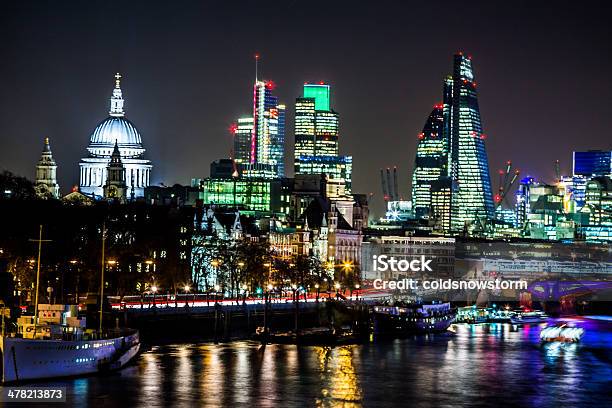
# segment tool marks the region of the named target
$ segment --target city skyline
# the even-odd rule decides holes
[[[392,25],[383,27],[382,33],[369,39],[358,33],[359,47],[348,42],[348,35],[326,26],[309,41],[314,44],[319,35],[335,34],[340,41],[333,51],[306,48],[307,55],[324,57],[299,60],[288,43],[279,48],[264,41],[257,35],[229,52],[219,50],[217,45],[207,44],[201,55],[189,46],[161,47],[162,67],[145,66],[132,55],[147,33],[146,24],[160,20],[159,12],[148,10],[142,15],[130,14],[130,5],[120,11],[100,6],[81,18],[101,27],[98,19],[116,12],[110,28],[131,41],[88,41],[73,36],[84,30],[75,15],[58,6],[54,19],[68,23],[64,31],[56,31],[47,20],[38,22],[56,35],[43,42],[37,29],[5,46],[5,55],[17,57],[15,66],[1,68],[3,77],[15,78],[4,87],[12,97],[3,102],[2,117],[5,128],[0,143],[0,166],[33,179],[41,139],[50,136],[63,193],[78,182],[76,164],[84,153],[89,135],[104,113],[100,100],[108,98],[108,76],[118,71],[125,75],[126,110],[142,132],[154,169],[152,183],[187,183],[191,177],[205,176],[211,160],[229,156],[231,138],[227,129],[235,118],[248,113],[246,101],[253,81],[252,56],[256,51],[262,54],[260,72],[276,82],[279,101],[288,105],[286,129],[294,129],[292,103],[299,95],[303,82],[323,80],[334,88],[333,108],[342,113],[340,154],[354,155],[353,191],[375,194],[372,206],[378,210],[382,204],[378,168],[397,165],[400,173],[400,194],[408,198],[414,156],[423,120],[434,104],[439,103],[440,78],[448,71],[448,57],[461,48],[476,57],[480,104],[488,136],[487,143],[491,173],[510,158],[523,173],[547,181],[554,177],[554,160],[560,159],[563,174],[571,173],[571,151],[610,148],[606,137],[608,102],[604,98],[611,83],[605,74],[610,63],[608,54],[595,52],[597,41],[604,41],[610,30],[594,23],[579,34],[568,28],[555,39],[546,30],[560,23],[541,19],[546,10],[534,9],[525,19],[523,31],[508,21],[521,10],[517,6],[494,27],[484,22],[440,43],[432,33],[431,41],[439,46],[427,51],[411,40],[402,45],[399,40],[418,28]],[[49,51],[67,53],[59,39],[67,37],[85,55],[96,57],[92,66],[82,61],[58,58],[51,67],[44,57]],[[485,38],[487,32],[530,38],[536,45],[529,47],[522,40],[501,50]],[[28,10],[11,5],[12,18],[5,29],[16,23],[32,25],[44,16],[24,13]],[[582,20],[598,16],[582,9],[560,8],[558,18]],[[290,5],[277,12],[278,19],[287,13],[284,25],[306,18],[293,13]],[[292,130],[286,136],[285,163],[291,176]],[[337,19],[341,27],[346,26],[339,9],[331,6],[323,20]],[[394,31],[398,35],[389,45],[378,49],[373,42]],[[365,6],[350,10],[351,18],[363,20],[370,9]],[[176,31],[169,38],[197,39],[199,34]],[[363,66],[350,69],[341,59],[359,62],[358,51],[363,54]],[[41,57],[35,78],[25,61]],[[377,17],[388,16],[391,9],[406,10],[395,4],[373,14]],[[561,49],[574,54],[571,60],[550,54]],[[131,18],[140,23],[143,32],[126,28]],[[206,75],[196,75],[195,68],[200,67],[204,57],[207,62]],[[189,7],[171,12],[176,19],[185,18]],[[206,9],[210,16],[225,15],[222,7]],[[17,54],[22,46],[32,47],[34,55]],[[404,55],[418,55],[419,65],[407,61]],[[481,17],[494,12],[485,6],[476,12]],[[373,28],[382,26],[376,18],[366,23]],[[372,120],[362,113],[367,109],[373,112]],[[538,47],[548,42],[552,41],[547,51]],[[231,42],[241,38],[237,33],[229,37]],[[592,49],[577,46],[590,41]],[[581,79],[561,82],[561,77]],[[245,17],[241,12],[236,18],[241,23]],[[145,53],[144,62],[155,56]],[[229,69],[232,75],[219,74]],[[540,19],[542,27],[533,25]]]

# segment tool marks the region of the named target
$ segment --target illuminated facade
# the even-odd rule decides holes
[[[417,217],[425,217],[430,215],[432,203],[432,183],[442,177],[447,175],[448,145],[446,140],[443,136],[443,126],[444,122],[443,111],[443,106],[441,105],[435,105],[422,131],[418,136],[419,141],[418,145],[413,174],[412,185],[412,200],[414,212]]]
[[[326,84],[305,84],[303,90],[303,97],[297,98],[295,106],[295,134],[294,169],[296,174],[325,174],[329,179],[341,180],[345,183],[347,192],[350,193],[352,181],[352,156],[339,156],[338,140],[339,128],[339,115],[330,108],[330,86]]]
[[[35,183],[37,194],[42,197],[50,195],[55,198],[59,198],[59,186],[57,182],[57,165],[52,155],[49,138],[45,138],[44,143],[44,147],[39,161],[36,167],[36,179]]]
[[[124,201],[126,197],[125,169],[122,162],[119,149],[116,142],[114,148],[107,170],[107,179],[103,188],[104,198],[109,199]]]
[[[280,180],[264,179],[235,178],[227,179],[217,179],[209,178],[202,181],[203,192],[201,194],[204,204],[227,206],[241,208],[248,210],[262,212],[280,212],[281,208],[281,185]]]
[[[129,197],[143,197],[145,187],[149,186],[152,167],[151,162],[144,158],[145,150],[142,143],[141,135],[133,124],[125,118],[125,113],[123,107],[124,101],[120,84],[121,75],[115,74],[115,85],[110,102],[109,117],[99,124],[91,135],[87,157],[82,158],[80,164],[80,178],[79,189],[81,193],[91,196],[102,197],[104,193],[103,189],[106,184],[108,175],[107,168],[116,143],[120,152],[121,160],[126,172],[125,179]]]
[[[479,109],[471,58],[460,53],[454,56],[454,68],[452,78],[452,85],[445,94],[445,109],[448,109],[448,124],[445,128],[450,147],[449,153],[450,175],[453,181],[453,193],[451,205],[451,231],[462,231],[479,221],[494,219],[494,208],[485,142],[486,137],[483,131]]]
[[[454,56],[453,74],[445,79],[443,90],[443,104],[435,106],[419,138],[413,178],[412,200],[416,215],[420,218],[431,218],[434,214],[436,227],[446,234],[473,231],[477,225],[483,225],[486,221],[494,218],[495,213],[485,143],[485,135],[482,128],[471,58],[460,53]],[[436,197],[434,202],[434,183]]]
[[[260,81],[256,80],[253,89],[253,118],[251,122],[251,130],[248,158],[244,148],[244,142],[250,122],[245,118],[239,119],[237,131],[240,137],[238,141],[238,149],[236,149],[236,137],[234,146],[236,158],[240,160],[243,175],[252,178],[275,178],[284,177],[285,173],[284,154],[285,122],[285,106],[278,103],[278,97],[271,95],[274,85],[272,81]]]
[[[251,144],[253,129],[253,116],[238,118],[236,125],[235,123],[232,128],[233,138],[234,136],[233,145],[233,158],[236,164],[240,167],[249,163],[250,163]]]
[[[582,152],[573,152],[573,172],[574,176],[582,176],[586,177],[605,176],[612,177],[612,151],[592,150]]]

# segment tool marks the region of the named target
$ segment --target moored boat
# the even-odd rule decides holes
[[[68,376],[77,376],[118,369],[126,365],[140,351],[139,331],[128,329],[117,329],[101,331],[85,329],[85,320],[70,316],[71,307],[62,305],[40,305],[39,324],[34,325],[32,316],[25,316],[18,319],[18,332],[10,336],[3,336],[0,342],[2,383],[7,383]]]
[[[412,304],[393,306],[382,305],[373,307],[374,334],[397,334],[420,333],[429,333],[442,332],[446,331],[453,322],[455,318],[455,313],[451,308],[449,303],[443,303],[439,304]]]
[[[525,324],[542,323],[547,321],[549,317],[548,315],[541,311],[531,311],[529,312],[524,312],[515,314],[511,316],[510,320],[512,324],[517,325]]]
[[[110,332],[98,339],[73,341],[67,340],[37,339],[30,339],[14,337],[2,337],[2,383],[6,383],[51,378],[92,374],[105,371],[118,369],[124,366],[136,356],[140,349],[139,334],[136,330],[126,332]]]

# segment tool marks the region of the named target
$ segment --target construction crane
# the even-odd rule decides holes
[[[394,166],[393,172],[394,184],[394,192],[393,197],[394,201],[398,201],[400,200],[399,196],[398,187],[398,183],[397,166]]]
[[[386,182],[384,175],[384,171],[381,167],[380,171],[381,181],[383,196],[385,203],[389,201],[389,197],[387,189]]]
[[[556,181],[558,184],[561,180],[560,167],[560,161],[557,159],[555,162],[554,168],[555,172]]]
[[[498,193],[496,194],[494,199],[495,203],[495,209],[497,209],[504,201],[508,193],[511,189],[518,178],[520,174],[520,170],[516,169],[511,177],[512,163],[509,159],[506,163],[506,167],[505,170],[501,169],[499,171],[499,182]]]
[[[390,168],[388,167],[387,166],[386,171],[387,184],[388,190],[389,200],[391,201],[395,201],[393,187],[392,183],[391,178]]]

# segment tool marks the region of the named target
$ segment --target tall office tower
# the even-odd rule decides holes
[[[418,136],[419,140],[414,167],[412,183],[412,205],[416,216],[420,218],[431,216],[432,196],[432,183],[441,177],[447,175],[447,165],[448,147],[446,140],[443,136],[443,129],[444,121],[442,104],[435,105],[422,131]]]
[[[574,176],[594,177],[599,176],[605,176],[612,177],[612,151],[592,150],[581,152],[577,151],[573,153],[573,172]]]
[[[339,156],[338,140],[339,128],[339,115],[330,108],[330,85],[322,83],[317,84],[305,84],[303,90],[303,96],[296,99],[294,166],[295,174],[326,174],[330,180],[342,180],[346,188],[346,193],[350,193],[351,189],[352,165],[352,156]]]
[[[412,200],[416,215],[420,217],[432,217],[436,220],[435,224],[446,233],[469,230],[495,215],[487,157],[478,103],[471,58],[460,53],[454,56],[453,74],[445,78],[443,86],[443,104],[435,106],[419,138],[413,178]]]
[[[271,95],[274,85],[272,81],[262,81],[256,80],[254,87],[253,106],[253,129],[251,136],[249,162],[243,165],[243,175],[250,177],[278,178],[285,176],[284,159],[285,108],[285,106],[278,103],[278,97]]]
[[[297,98],[295,106],[295,123],[294,162],[294,170],[295,174],[301,174],[301,161],[299,157],[314,156],[316,142],[315,139],[315,100],[312,98]]]
[[[469,230],[471,225],[493,218],[495,213],[492,194],[487,155],[485,147],[485,135],[482,128],[471,58],[461,53],[454,55],[454,66],[451,87],[448,80],[445,84],[445,103],[448,107],[448,125],[445,129],[448,134],[444,136],[449,140],[449,174],[453,182],[453,192],[451,206],[451,230],[458,231]]]
[[[237,121],[232,127],[233,139],[233,155],[232,157],[234,161],[240,168],[244,165],[250,163],[251,157],[251,142],[253,130],[253,116],[239,118]]]
[[[535,180],[531,177],[526,177],[521,180],[516,193],[515,215],[516,222],[515,226],[519,228],[524,228],[530,213],[530,191],[531,187],[535,185]]]

